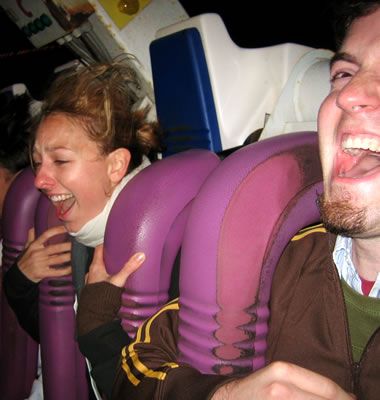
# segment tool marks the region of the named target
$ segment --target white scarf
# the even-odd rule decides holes
[[[75,237],[78,242],[90,247],[95,247],[100,244],[103,243],[106,225],[110,211],[117,197],[124,187],[133,177],[143,169],[150,165],[149,160],[145,155],[141,164],[123,178],[113,192],[101,213],[96,216],[85,224],[78,232],[69,232],[69,236]]]

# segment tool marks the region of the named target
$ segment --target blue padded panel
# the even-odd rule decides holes
[[[208,70],[201,39],[199,31],[195,28],[190,28],[156,40],[151,43],[150,50],[155,97],[158,117],[163,129],[168,135],[166,142],[167,149],[163,156],[167,156],[191,148],[202,148],[217,152],[222,150],[221,142],[216,112]]]

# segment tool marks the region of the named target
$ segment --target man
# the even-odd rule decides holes
[[[112,398],[155,399],[260,399],[293,399],[378,400],[380,391],[380,169],[380,1],[341,1],[345,15],[340,14],[338,21],[339,50],[331,61],[331,91],[321,106],[319,116],[320,155],[323,169],[324,193],[320,198],[321,215],[326,230],[309,228],[292,240],[282,255],[273,281],[266,367],[242,379],[213,375],[204,375],[177,360],[178,303],[172,302],[142,326],[142,334],[127,348],[123,349],[122,359],[114,385]],[[82,297],[81,311],[96,312],[95,307],[90,308],[84,291]]]

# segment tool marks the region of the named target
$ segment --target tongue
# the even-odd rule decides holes
[[[342,175],[349,178],[358,178],[370,175],[376,172],[375,169],[380,166],[380,161],[379,154],[377,153],[366,152],[363,156],[357,159],[355,163],[351,169],[345,171]]]
[[[73,196],[72,198],[62,201],[56,203],[56,214],[58,217],[62,217],[74,204],[75,203],[75,199]]]

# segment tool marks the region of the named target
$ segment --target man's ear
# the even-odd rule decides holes
[[[123,178],[126,175],[130,161],[131,155],[128,149],[124,148],[119,148],[107,155],[107,169],[108,175],[113,185],[117,185]]]

